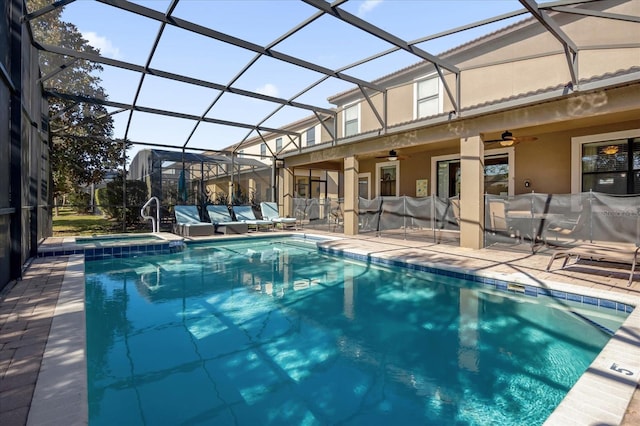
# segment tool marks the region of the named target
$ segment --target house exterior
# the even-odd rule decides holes
[[[344,233],[351,235],[358,233],[358,199],[385,196],[426,196],[434,194],[441,198],[460,197],[460,245],[479,249],[483,244],[484,194],[511,196],[528,193],[573,194],[592,191],[613,194],[640,194],[640,2],[619,0],[582,4],[578,13],[554,12],[551,30],[545,29],[537,19],[529,18],[438,55],[439,65],[424,61],[373,81],[384,90],[357,89],[334,95],[328,100],[335,105],[336,117],[318,125],[316,117],[287,126],[302,135],[285,142],[279,134],[242,143],[243,151],[284,160],[284,167],[278,170],[278,201],[284,214],[291,214],[293,197],[344,197]],[[335,185],[325,193],[311,188],[313,181],[325,180]],[[308,129],[315,129],[313,143],[309,143]]]

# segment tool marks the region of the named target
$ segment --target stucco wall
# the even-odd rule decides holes
[[[486,41],[467,50],[454,53],[449,59],[460,68],[461,108],[564,85],[571,81],[571,75],[562,44],[549,32],[544,30],[537,21],[504,34],[491,35]],[[640,65],[640,34],[637,23],[608,19],[565,14],[559,14],[554,17],[568,37],[579,47],[578,62],[578,79],[586,79],[631,68]],[[411,71],[406,74],[406,81],[398,83],[398,77],[394,77],[394,86],[389,88],[387,100],[387,125],[391,126],[414,120],[414,83],[417,72]],[[360,131],[364,133],[381,128],[380,124],[366,101],[361,99]],[[630,1],[613,7],[606,12],[635,15],[640,14],[640,1]],[[372,94],[371,98],[380,115],[384,114],[382,94]],[[456,85],[455,76],[445,70],[445,79],[455,97]],[[454,109],[451,101],[442,87],[443,113]],[[344,137],[341,113],[338,131],[339,137]],[[433,73],[433,67],[424,68],[422,75]],[[356,97],[363,97],[356,93]]]

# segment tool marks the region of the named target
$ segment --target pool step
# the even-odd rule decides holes
[[[568,311],[570,312],[581,319],[592,325],[593,325],[601,331],[610,336],[612,336],[616,333],[614,331],[591,319],[586,316],[574,311]]]

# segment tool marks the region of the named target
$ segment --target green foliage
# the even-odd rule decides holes
[[[122,162],[124,146],[112,141],[113,131],[113,119],[104,106],[94,103],[80,103],[55,97],[48,97],[52,145],[51,164],[54,183],[54,196],[72,193],[81,186],[101,182],[108,172],[116,170]],[[106,99],[107,95],[100,85],[101,80],[96,74],[103,70],[101,65],[83,60],[73,60],[53,53],[40,52],[39,56],[42,75],[48,77],[43,80],[45,90],[73,95],[78,94],[99,99]],[[75,25],[61,21],[62,8],[57,8],[31,21],[35,41],[44,45],[51,45],[98,54],[98,50],[89,45]],[[27,0],[29,13],[50,5],[51,0]]]
[[[75,212],[80,214],[85,213],[89,213],[91,209],[90,203],[91,201],[91,196],[89,193],[79,190],[71,192],[68,196],[68,200]]]
[[[227,194],[223,192],[216,192],[215,197],[214,204],[219,205],[229,205],[229,198]]]
[[[105,186],[97,191],[97,200],[102,211],[109,217],[114,219],[121,220],[123,215],[123,187],[122,176],[120,175]],[[139,222],[140,218],[140,210],[147,200],[147,187],[144,182],[135,180],[126,180],[126,214],[125,216],[126,224],[129,225]]]
[[[232,204],[235,205],[245,205],[248,203],[249,199],[248,195],[244,192],[243,192],[241,187],[238,186],[236,191],[232,200]]]

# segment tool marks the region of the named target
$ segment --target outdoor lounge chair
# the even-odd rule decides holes
[[[488,201],[490,231],[495,234],[500,233],[505,233],[510,230],[507,224],[506,211],[506,206],[504,200],[492,200],[494,199]]]
[[[488,202],[489,224],[489,230],[492,235],[506,236],[520,240],[518,230],[514,230],[507,214],[507,209],[505,200],[501,199],[490,199]]]
[[[241,221],[246,223],[250,229],[254,227],[257,232],[261,229],[265,229],[269,230],[273,229],[274,225],[271,220],[261,220],[257,219],[255,215],[251,206],[233,206],[233,211],[238,221]]]
[[[232,234],[240,234],[248,232],[248,225],[243,222],[233,220],[226,205],[207,205],[207,212],[211,222],[215,228],[215,233]]]
[[[562,218],[551,219],[547,224],[544,233],[545,242],[547,242],[549,236],[554,236],[557,242],[559,237],[565,239],[570,238],[580,232],[583,227],[586,215],[578,214],[578,216],[573,218],[561,217]]]
[[[197,206],[193,205],[176,205],[174,208],[174,212],[176,220],[173,230],[177,234],[188,237],[199,236],[207,236],[215,234],[215,227],[210,223],[201,221]]]
[[[615,263],[631,264],[629,280],[627,287],[631,286],[640,253],[640,246],[631,244],[607,245],[588,243],[573,247],[558,249],[552,255],[546,268],[549,271],[554,261],[561,258],[564,259],[562,269],[566,266],[570,258],[574,258],[576,263],[581,259],[585,259],[597,261],[607,261]]]
[[[297,230],[297,219],[295,218],[283,217],[279,216],[277,205],[275,202],[261,202],[260,205],[262,215],[264,220],[269,220],[273,222],[274,226],[280,225],[283,229],[288,226],[292,226]]]

